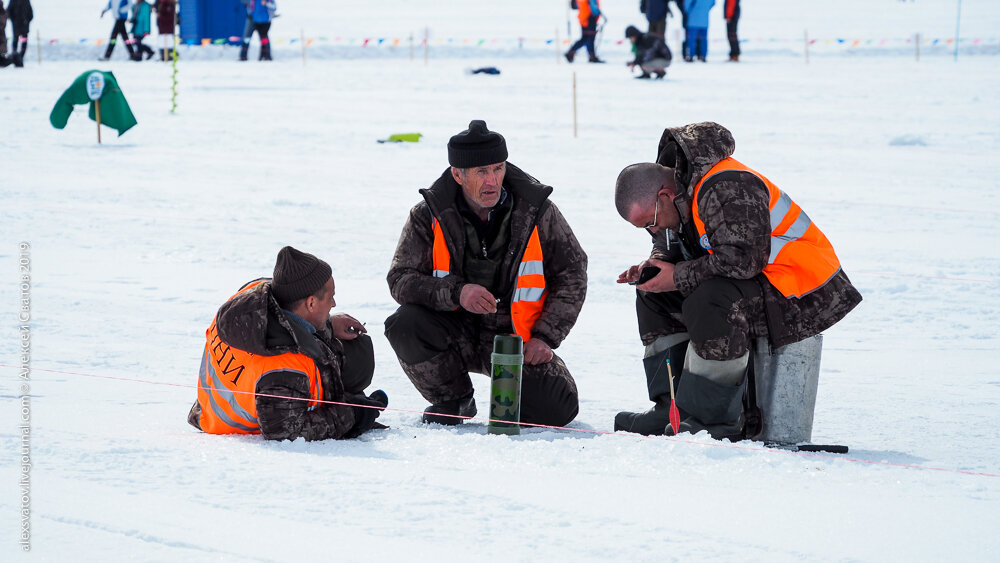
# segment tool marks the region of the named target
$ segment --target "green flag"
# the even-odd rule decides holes
[[[65,127],[74,105],[90,104],[89,113],[90,119],[96,121],[96,116],[94,100],[98,98],[101,102],[101,123],[117,130],[119,136],[138,123],[137,122],[112,73],[94,70],[82,73],[59,98],[50,115],[50,122],[57,130]]]

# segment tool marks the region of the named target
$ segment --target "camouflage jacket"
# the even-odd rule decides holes
[[[323,380],[324,401],[345,401],[345,396],[340,371],[343,360],[343,347],[333,335],[329,322],[324,329],[312,334],[286,316],[272,294],[269,281],[224,303],[216,315],[216,325],[220,339],[226,344],[242,351],[264,356],[273,356],[288,353],[300,353],[314,360]],[[352,406],[321,404],[310,411],[308,401],[256,396],[257,415],[261,433],[265,439],[278,440],[304,438],[308,441],[342,437],[356,423]],[[310,398],[309,380],[301,371],[271,371],[260,378],[256,385],[256,394],[284,397]],[[191,424],[197,427],[200,405],[196,401],[188,418]]]
[[[537,224],[543,255],[544,272],[548,291],[542,312],[532,329],[532,338],[539,338],[553,348],[558,347],[574,325],[584,302],[587,288],[587,257],[570,227],[555,205],[547,199],[552,189],[508,162],[503,186],[514,199],[510,228],[510,241],[501,266],[501,286],[489,289],[501,302],[493,319],[486,321],[500,331],[511,332],[510,306],[519,265],[532,230]],[[387,277],[392,296],[399,304],[419,304],[438,311],[454,311],[460,307],[459,296],[466,282],[462,273],[466,232],[455,202],[462,189],[453,178],[449,167],[430,188],[419,190],[425,199],[413,207],[401,234]],[[433,216],[440,221],[451,259],[451,274],[440,279],[432,276]]]
[[[762,284],[768,328],[772,346],[783,346],[817,334],[839,321],[861,301],[861,295],[851,283],[843,269],[822,287],[799,298],[786,298],[767,279],[762,272],[768,261],[770,249],[769,191],[756,175],[748,173],[727,174],[705,183],[700,190],[698,204],[713,251],[711,255],[698,244],[697,231],[692,219],[691,202],[695,187],[709,169],[734,153],[735,142],[730,132],[718,124],[707,122],[665,129],[658,146],[658,163],[675,169],[679,194],[674,200],[681,217],[679,233],[664,233],[654,237],[653,257],[676,263],[674,278],[679,291],[686,296],[708,278],[757,279]],[[680,245],[667,245],[668,235]]]

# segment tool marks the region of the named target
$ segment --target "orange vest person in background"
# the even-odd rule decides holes
[[[329,315],[335,304],[335,285],[330,265],[314,256],[286,246],[279,252],[272,279],[259,279],[245,285],[220,308],[206,334],[205,347],[199,370],[198,398],[190,411],[187,421],[197,428],[211,434],[260,433],[265,439],[316,440],[356,437],[376,426],[376,419],[389,400],[381,389],[366,397],[362,392],[371,382],[374,370],[373,345],[363,325],[348,314]]]
[[[598,31],[598,20],[602,14],[600,6],[599,0],[578,0],[578,18],[581,28],[581,37],[564,55],[568,62],[573,63],[576,51],[582,47],[586,47],[589,57],[588,62],[593,63],[604,63],[605,61],[597,57],[596,52],[596,38]]]

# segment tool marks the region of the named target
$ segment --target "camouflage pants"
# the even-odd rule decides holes
[[[510,321],[496,322],[496,315],[479,316],[462,311],[454,312],[435,311],[419,305],[403,305],[386,320],[386,335],[396,354],[405,373],[424,398],[433,404],[470,396],[474,390],[469,373],[490,374],[493,337],[498,334],[511,334]],[[550,362],[537,365],[524,365],[522,376],[521,421],[530,423],[562,426],[573,420],[578,412],[578,394],[575,382],[562,359],[555,354]]]
[[[682,296],[680,292],[652,293],[637,290],[636,308],[640,337],[644,345],[649,345],[661,337],[683,332],[689,333],[692,345],[699,356],[705,359],[720,361],[736,359],[748,351],[751,340],[768,334],[761,287],[757,279],[741,280],[722,278],[714,278],[706,281],[687,297]]]

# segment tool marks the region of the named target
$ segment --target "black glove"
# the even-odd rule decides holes
[[[352,406],[355,417],[355,423],[342,438],[349,439],[355,438],[371,429],[383,409],[387,407],[388,401],[386,393],[381,390],[376,390],[367,397],[363,395],[358,395],[350,397],[350,402],[359,405],[366,405],[364,406]]]

